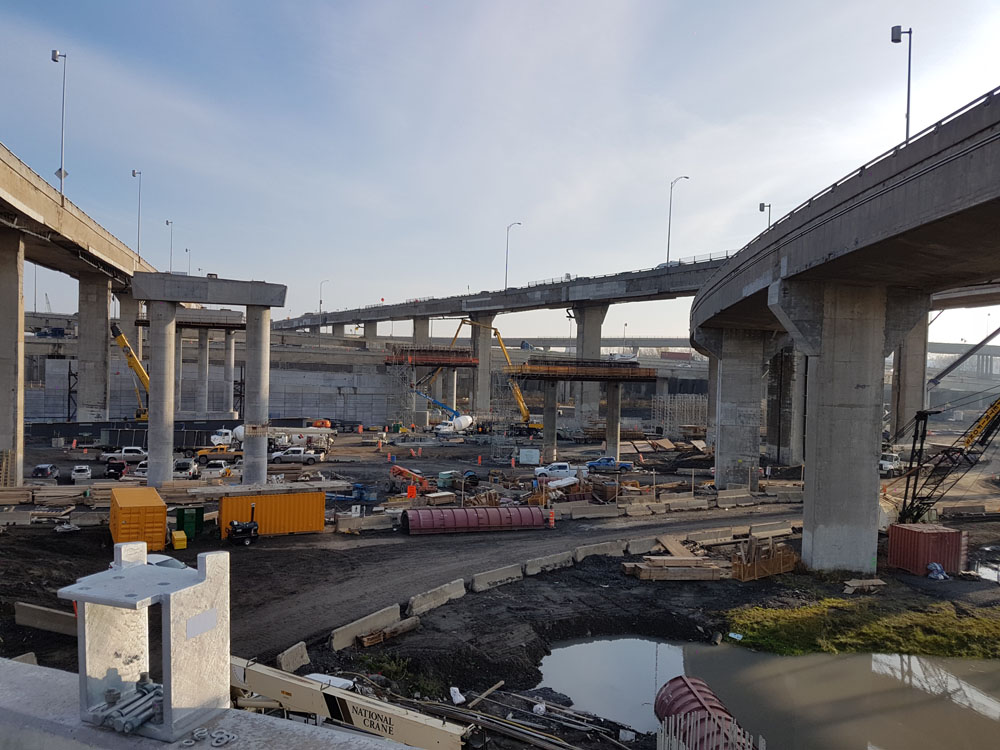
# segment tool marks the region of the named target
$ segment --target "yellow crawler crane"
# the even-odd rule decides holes
[[[149,390],[149,377],[124,334],[116,323],[111,323],[111,334],[125,355],[129,367],[142,385],[146,395],[145,403],[140,393],[138,386],[134,384],[138,405],[135,414],[136,419],[142,421],[148,421],[148,411],[147,407]]]

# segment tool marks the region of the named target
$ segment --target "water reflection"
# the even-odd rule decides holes
[[[713,647],[706,644],[678,644],[638,638],[623,638],[568,642],[542,661],[543,685],[573,697],[577,708],[621,721],[645,732],[656,729],[651,703],[658,687],[681,672],[704,679],[747,730],[763,735],[771,748],[918,750],[929,749],[968,750],[1000,746],[997,735],[1000,718],[1000,662],[891,655],[839,655],[817,654],[800,657],[778,657],[732,646]]]

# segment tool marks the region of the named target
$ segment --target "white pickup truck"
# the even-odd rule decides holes
[[[570,464],[566,462],[555,462],[547,466],[541,467],[535,469],[535,476],[539,478],[567,478],[587,475],[588,471],[586,467],[576,466]]]
[[[282,451],[278,451],[271,454],[271,461],[276,464],[281,463],[302,463],[307,465],[311,465],[325,460],[326,456],[324,452],[317,453],[302,447],[295,446]]]
[[[886,476],[890,477],[901,476],[904,470],[902,462],[898,454],[890,453],[882,453],[878,465],[879,472],[880,476]]]
[[[105,463],[110,460],[118,460],[127,463],[136,463],[147,460],[148,454],[142,447],[130,446],[114,451],[102,453],[100,459],[101,462]]]

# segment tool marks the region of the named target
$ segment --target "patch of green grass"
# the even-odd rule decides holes
[[[970,612],[959,612],[950,602],[937,602],[916,610],[872,600],[848,600],[828,598],[813,604],[792,609],[755,607],[731,610],[726,614],[730,631],[745,635],[740,645],[784,655],[796,655],[815,652],[841,653],[856,652],[898,653],[992,659],[1000,658],[1000,608],[985,608]]]
[[[372,653],[361,655],[359,660],[367,672],[380,674],[392,681],[424,696],[437,696],[445,694],[444,687],[440,680],[428,674],[414,669],[409,659],[385,653]]]

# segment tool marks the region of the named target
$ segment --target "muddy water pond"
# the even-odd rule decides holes
[[[658,686],[681,673],[705,680],[746,730],[765,736],[769,748],[808,748],[812,750],[939,750],[979,750],[1000,745],[1000,662],[882,654],[781,656],[759,653],[728,644],[716,647],[701,643],[675,643],[642,638],[616,638],[567,641],[556,645],[541,664],[542,685],[572,697],[575,707],[633,726],[637,731],[655,731],[657,723],[651,706]]]

